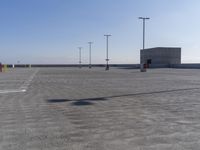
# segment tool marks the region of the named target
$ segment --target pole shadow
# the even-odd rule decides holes
[[[47,102],[50,103],[62,103],[71,101],[72,100],[64,99],[48,99]]]
[[[45,100],[49,103],[60,103],[73,102],[70,104],[76,106],[80,106],[93,105],[94,104],[93,101],[104,101],[108,99],[104,97],[96,97],[98,98],[93,98],[79,99],[70,100],[68,99],[51,99]]]
[[[170,90],[166,90],[150,92],[145,92],[130,94],[115,95],[111,96],[101,97],[92,98],[80,99],[71,99],[73,100],[65,99],[51,99],[45,100],[49,103],[62,103],[71,102],[71,105],[74,106],[83,106],[94,105],[94,102],[97,101],[106,101],[112,98],[118,98],[123,97],[136,96],[149,95],[153,94],[168,93],[183,91],[198,90],[200,89],[200,88],[196,87],[194,88],[178,89]]]

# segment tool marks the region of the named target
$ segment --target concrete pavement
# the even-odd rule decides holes
[[[10,69],[8,72],[0,74],[0,91],[8,91],[20,89],[24,86],[26,92],[14,92],[0,93],[0,150],[102,150],[186,150],[190,149],[195,150],[199,150],[200,142],[200,70],[164,69],[152,69],[145,73],[130,69],[112,69],[106,72],[103,68],[96,68],[90,69],[84,68],[80,69],[76,68],[28,68],[26,69]]]

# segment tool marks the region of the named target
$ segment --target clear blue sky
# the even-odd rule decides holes
[[[88,63],[88,41],[93,41],[92,55],[93,63],[105,63],[105,39],[104,34],[111,34],[109,53],[111,59],[110,63],[139,63],[139,50],[142,46],[142,22],[136,18],[140,16],[147,16],[151,18],[147,23],[146,28],[146,47],[171,46],[182,47],[182,62],[189,63],[196,62],[200,62],[200,1],[198,0],[0,0],[0,61],[4,63],[16,63],[18,60],[22,63],[77,63],[78,59],[78,47],[83,46],[83,63]]]

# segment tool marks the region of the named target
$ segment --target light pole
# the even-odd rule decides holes
[[[92,68],[91,61],[91,45],[94,43],[92,42],[88,42],[89,46],[89,68],[91,69]]]
[[[81,65],[82,62],[81,61],[81,53],[82,47],[78,47],[79,49],[79,68],[83,67]]]
[[[143,51],[145,48],[145,21],[151,18],[145,17],[140,17],[138,18],[143,20]]]
[[[109,66],[108,61],[109,61],[108,54],[108,40],[111,35],[104,35],[106,38],[106,66],[105,70],[109,70]]]
[[[151,19],[147,17],[139,17],[139,19],[143,20],[143,51],[145,48],[145,21]],[[146,67],[143,66],[143,63],[146,63],[141,61],[143,60],[141,58],[140,63],[141,72],[145,72],[146,71]]]

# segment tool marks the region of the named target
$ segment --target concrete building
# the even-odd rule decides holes
[[[169,67],[170,65],[177,64],[181,64],[181,48],[171,47],[155,47],[157,48],[153,48],[145,49],[140,51],[140,60],[142,64],[149,64],[150,67],[157,66],[164,66]]]

